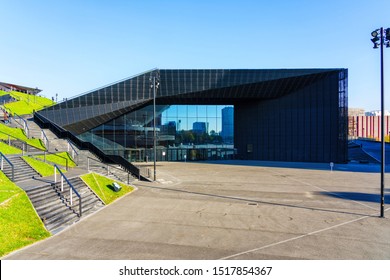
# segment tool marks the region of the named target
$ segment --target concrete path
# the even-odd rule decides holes
[[[347,171],[330,171],[325,168],[294,168],[293,163],[286,166],[264,166],[261,162],[245,163],[237,161],[225,164],[191,163],[158,163],[158,183],[138,182],[137,190],[57,235],[4,257],[4,259],[194,259],[390,259],[390,212],[386,210],[386,218],[378,218],[379,208],[379,174]],[[390,193],[387,187],[386,199],[389,203]],[[386,174],[388,183],[390,174]]]

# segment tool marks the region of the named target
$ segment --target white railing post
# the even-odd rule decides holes
[[[58,182],[57,181],[57,176],[56,167],[54,167],[54,183]]]
[[[63,177],[61,174],[61,192],[63,192],[63,188],[64,184],[63,181]]]
[[[70,186],[70,205],[73,205],[72,190],[72,189]]]
[[[70,147],[70,145],[68,141],[67,146],[67,150],[69,153]]]
[[[1,156],[1,170],[3,170],[3,156]]]
[[[87,161],[87,170],[90,171],[90,160],[88,156]]]

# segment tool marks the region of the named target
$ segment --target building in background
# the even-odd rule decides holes
[[[204,122],[194,122],[193,125],[193,129],[192,129],[195,134],[201,134],[208,133],[208,123]]]
[[[364,109],[358,109],[350,108],[348,116],[348,135],[349,139],[353,139],[362,138],[369,139],[377,141],[381,141],[381,112],[380,110],[365,112]],[[389,142],[390,128],[390,113],[387,111],[385,111],[384,133],[386,142]]]
[[[225,143],[233,143],[234,135],[234,107],[226,107],[222,109],[222,126],[221,135]]]
[[[158,77],[160,82],[155,96],[156,106],[156,126],[157,160],[163,152],[165,160],[194,160],[230,158],[233,153],[228,153],[219,132],[228,137],[232,126],[234,141],[229,149],[234,151],[234,156],[244,160],[294,161],[307,162],[347,162],[348,149],[348,95],[347,91],[348,75],[347,69],[155,69],[72,98],[36,113],[34,117],[40,124],[49,126],[60,134],[65,135],[83,143],[88,142],[85,146],[109,157],[122,157],[129,161],[142,160],[147,155],[152,159],[153,129],[153,106],[154,94],[150,83],[151,77]],[[223,117],[221,111],[225,107],[234,107],[234,122],[230,126],[229,117]],[[202,131],[206,131],[205,135],[194,135],[192,123],[203,123]],[[175,135],[169,135],[174,129],[173,123],[168,122],[175,122],[177,126]]]

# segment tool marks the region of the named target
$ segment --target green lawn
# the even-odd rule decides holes
[[[50,236],[50,233],[45,228],[42,222],[36,213],[26,193],[18,187],[12,182],[0,171],[0,256],[3,256],[15,250],[23,247]]]
[[[5,142],[0,141],[0,153],[1,151],[4,155],[17,154],[22,154],[22,150],[21,150],[17,148],[4,143]]]
[[[36,105],[37,107],[39,106],[42,108],[41,109],[45,106],[51,106],[55,104],[51,99],[37,95],[33,95],[19,92],[15,91],[10,91],[9,94],[13,97],[18,100],[22,100],[27,102],[27,103]]]
[[[14,138],[22,141],[25,142],[31,146],[35,147],[38,149],[42,150],[46,150],[46,148],[43,143],[44,142],[40,139],[33,139],[27,138],[23,129],[19,128],[13,128],[6,125],[2,123],[0,123],[0,131],[4,133],[0,133],[1,140],[2,139],[6,140],[8,139],[8,135],[10,135]]]
[[[54,165],[49,164],[39,160],[33,158],[28,156],[23,156],[22,158],[36,171],[43,177],[50,176],[54,175]],[[64,173],[67,171],[62,169],[60,170]]]
[[[73,167],[77,166],[68,152],[60,152],[62,153],[51,154],[47,154],[46,157],[46,161],[47,161],[54,164],[60,165],[65,167],[66,165],[66,160],[68,163],[68,167]],[[42,160],[44,159],[44,156],[42,155],[38,155],[40,156],[33,156]]]
[[[31,114],[35,111],[38,111],[46,107],[52,106],[56,103],[52,101],[53,100],[40,96],[27,94],[14,91],[7,92],[1,91],[5,94],[9,94],[18,101],[8,103],[1,106],[6,108],[8,112],[15,113],[21,115]]]
[[[6,95],[10,93],[0,90],[0,96]]]
[[[23,100],[19,101],[13,102],[12,103],[8,103],[2,106],[9,112],[13,114],[24,115],[32,114],[34,110],[37,111],[41,109],[42,109],[42,107],[33,103],[29,103]]]
[[[103,200],[105,204],[110,204],[118,198],[134,190],[134,188],[125,184],[103,176],[95,173],[91,173],[80,176],[81,178],[99,197]],[[112,186],[113,182],[116,182],[122,187],[120,191],[116,192],[114,191]]]

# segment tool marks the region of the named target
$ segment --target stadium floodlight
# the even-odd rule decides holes
[[[381,183],[380,187],[381,191],[380,206],[380,217],[384,218],[384,208],[385,204],[384,195],[384,189],[385,181],[384,183],[385,167],[385,149],[384,136],[385,138],[384,131],[384,75],[383,50],[383,46],[390,47],[390,28],[385,29],[382,27],[379,29],[374,30],[371,34],[373,38],[371,40],[374,44],[374,49],[376,49],[380,46],[380,50],[381,84]]]

